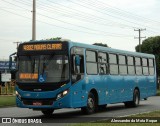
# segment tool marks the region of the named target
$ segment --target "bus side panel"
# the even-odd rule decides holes
[[[75,95],[75,91],[73,93],[74,96],[73,101],[74,106],[81,107],[86,106],[87,104],[88,93],[92,90],[94,90],[98,93],[93,95],[97,95],[98,99],[98,105],[106,104],[106,100],[108,97],[106,94],[107,89],[108,91],[107,82],[107,76],[105,75],[106,76],[92,75],[87,75],[85,76],[83,81],[79,82],[73,86],[75,87],[72,89],[78,91],[77,90],[77,86],[79,90],[80,93],[81,91],[81,95],[77,96]],[[81,101],[80,103],[77,99],[80,99]],[[79,98],[76,97],[78,96]]]
[[[72,104],[73,108],[81,107],[86,105],[87,101],[87,98],[88,94],[86,90],[84,88],[86,84],[85,79],[83,79],[79,81],[72,85],[71,89],[70,87],[72,98]]]
[[[99,103],[97,104],[102,105],[107,103],[105,102],[109,100],[108,89],[108,83],[107,76],[105,75],[99,75],[99,82],[96,83],[96,87],[99,88]]]
[[[147,89],[148,87],[147,96],[147,97],[156,95],[157,86],[156,82],[157,84],[156,79],[156,77],[154,76],[148,76],[148,84]]]
[[[88,75],[87,77],[89,81],[89,83],[85,85],[85,90],[90,91],[92,89],[96,89],[98,96],[98,105],[102,105],[106,104],[119,102],[121,101],[120,90],[121,89],[120,82],[124,81],[123,80],[122,77],[113,76],[109,75]]]
[[[137,76],[136,79],[136,83],[137,83],[136,87],[138,87],[140,94],[140,99],[142,99],[146,97],[147,85],[148,85],[147,82],[147,77],[145,76]]]
[[[136,86],[135,80],[136,78],[136,76],[124,76],[124,82],[125,84],[123,88],[124,88],[124,93],[122,101],[124,102],[127,101],[131,101],[133,98],[133,91]]]
[[[107,86],[108,84],[107,88],[108,86],[108,98],[109,96],[108,101],[105,102],[108,103],[106,104],[111,103],[121,102],[122,100],[121,88],[124,83],[124,80],[122,76],[112,75],[108,75],[108,80],[107,78],[108,81]]]

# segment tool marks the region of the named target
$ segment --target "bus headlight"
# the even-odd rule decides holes
[[[56,100],[57,100],[63,97],[68,94],[69,90],[66,90],[58,94]]]
[[[19,94],[16,90],[15,92],[16,96]]]
[[[21,96],[18,91],[15,91],[16,96],[21,100]]]

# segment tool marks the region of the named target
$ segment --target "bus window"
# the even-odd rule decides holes
[[[128,63],[128,74],[131,75],[135,75],[135,71],[134,62],[134,57],[130,56],[127,57],[128,61],[127,59]]]
[[[117,73],[118,75],[118,68],[117,55],[115,54],[109,54],[109,62],[110,70],[110,74],[116,75]]]
[[[98,63],[99,69],[99,74],[107,74],[108,72],[107,73],[108,69],[107,57],[106,53],[101,53],[100,51],[98,55],[98,59],[99,65]]]
[[[143,73],[144,75],[148,75],[149,74],[148,69],[148,62],[147,58],[142,58]]]
[[[98,73],[97,62],[97,53],[94,51],[86,51],[86,66],[87,74],[97,74]]]
[[[127,64],[126,60],[126,56],[122,55],[119,55],[119,73],[123,75],[127,75],[127,67],[126,62]]]
[[[150,75],[154,75],[154,63],[153,59],[149,59],[149,73]]]
[[[142,75],[142,69],[141,64],[142,66],[141,59],[142,58],[135,57],[135,61],[136,69],[136,74],[138,75]]]
[[[153,67],[154,65],[153,59],[149,59],[149,67]]]

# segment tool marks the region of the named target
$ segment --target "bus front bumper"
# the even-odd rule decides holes
[[[16,99],[17,108],[18,107],[24,108],[37,109],[47,109],[51,108],[53,109],[66,108],[70,108],[72,107],[71,100],[71,95],[69,91],[68,93],[64,95],[66,96],[61,96],[61,93],[57,91],[41,92],[27,92],[19,90],[17,90]],[[58,94],[60,94],[59,96],[58,98]]]

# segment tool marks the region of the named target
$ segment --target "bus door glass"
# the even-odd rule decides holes
[[[84,75],[84,56],[83,52],[84,54],[84,49],[83,48],[73,47],[71,50],[71,65],[72,79],[72,83],[74,83],[82,79]]]

